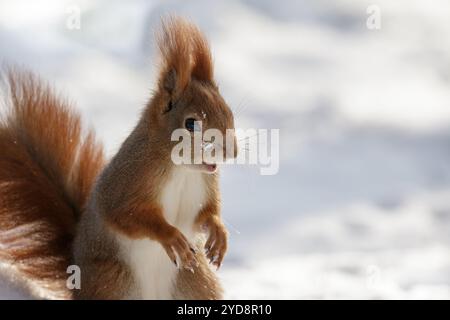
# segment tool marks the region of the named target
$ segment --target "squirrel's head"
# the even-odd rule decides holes
[[[237,153],[233,114],[221,95],[213,77],[213,62],[208,43],[198,28],[194,25],[179,18],[171,18],[164,21],[158,37],[158,44],[160,52],[160,70],[157,89],[147,108],[146,116],[150,118],[149,130],[152,136],[160,142],[159,146],[168,149],[164,151],[183,157],[185,165],[190,168],[210,173],[215,172],[217,164],[221,160],[236,157]],[[176,138],[180,132],[184,133],[184,139]],[[190,143],[191,149],[185,147],[186,142]],[[179,147],[182,139],[184,149]]]

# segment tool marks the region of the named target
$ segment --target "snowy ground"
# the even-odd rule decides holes
[[[189,1],[103,1],[16,1],[0,0],[0,60],[24,65],[40,73],[76,102],[87,122],[94,126],[111,155],[131,129],[150,92],[155,70],[152,31],[164,13],[176,13],[189,17],[200,25],[211,40],[215,56],[217,78],[224,96],[236,111],[238,127],[280,128],[280,172],[273,176],[260,176],[257,167],[230,166],[224,169],[222,183],[224,206],[223,214],[231,233],[230,251],[220,272],[229,298],[450,298],[450,26],[448,1],[397,1],[305,0],[280,2],[267,0]],[[381,31],[366,28],[367,8],[372,3],[381,8]],[[67,10],[72,4],[81,7],[81,30],[66,29]],[[0,298],[15,297],[15,292],[5,289],[8,284],[0,284]]]

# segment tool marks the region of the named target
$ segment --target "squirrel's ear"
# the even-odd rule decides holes
[[[170,94],[172,94],[176,89],[177,84],[176,80],[176,73],[175,69],[170,69],[161,80],[162,81],[162,85],[164,89],[165,90]]]
[[[190,27],[188,23],[179,18],[169,18],[164,20],[163,19],[161,31],[157,35],[158,45],[160,53],[160,59],[161,61],[159,83],[160,88],[167,91],[171,94],[182,91],[186,87],[189,82],[192,68],[191,57],[191,43],[189,37],[189,33]]]

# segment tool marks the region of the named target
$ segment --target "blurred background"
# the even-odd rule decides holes
[[[226,166],[222,171],[223,215],[230,232],[229,252],[219,273],[224,283],[227,298],[281,299],[344,298],[378,299],[417,298],[450,298],[450,22],[448,1],[326,0],[273,1],[267,0],[187,1],[49,0],[0,0],[0,62],[28,67],[47,79],[81,111],[86,123],[95,128],[110,155],[114,154],[135,123],[154,86],[156,67],[153,33],[163,14],[179,14],[196,22],[210,39],[215,59],[216,77],[223,95],[235,112],[237,128],[280,129],[280,167],[277,175],[261,176],[258,166]],[[379,29],[366,26],[372,12],[371,4],[380,12]],[[10,284],[3,282],[0,286],[0,298],[17,297]],[[72,18],[80,11],[79,29]]]

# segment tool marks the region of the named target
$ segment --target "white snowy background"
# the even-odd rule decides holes
[[[257,0],[195,1],[43,0],[0,0],[0,61],[25,66],[39,73],[72,100],[105,144],[111,156],[133,127],[148,97],[155,79],[155,51],[152,33],[165,13],[176,13],[197,22],[210,39],[215,56],[216,74],[223,95],[236,112],[237,126],[243,128],[280,128],[280,170],[276,176],[260,176],[258,166],[228,166],[222,170],[223,215],[230,232],[230,249],[220,273],[229,298],[371,299],[450,298],[450,2],[446,0],[361,0],[309,0],[287,1]],[[368,6],[375,4],[381,9],[381,30],[369,30],[366,26]],[[74,5],[81,9],[81,29],[68,29],[66,24]],[[24,297],[5,281],[0,284],[0,298]]]

